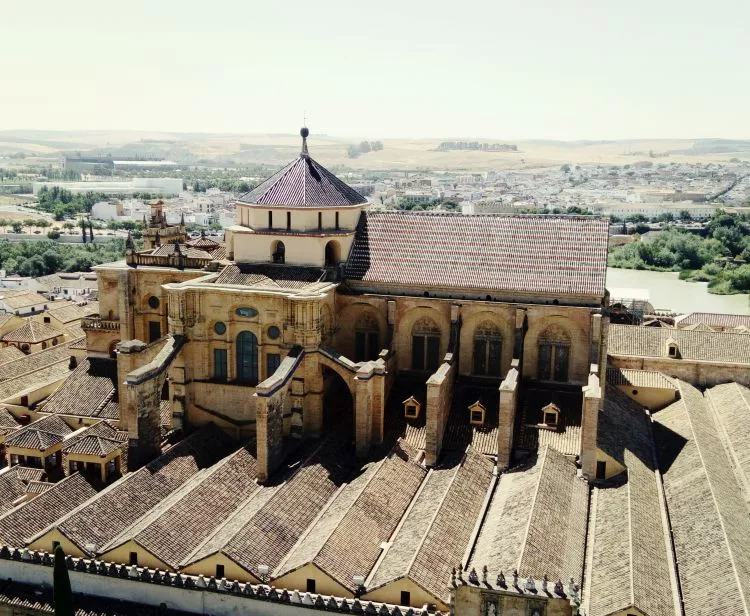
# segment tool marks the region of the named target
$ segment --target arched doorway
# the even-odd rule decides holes
[[[278,240],[273,242],[271,248],[271,252],[272,262],[281,264],[285,263],[285,246],[283,241]]]
[[[325,266],[336,266],[340,261],[340,245],[338,241],[332,240],[325,245]]]
[[[258,344],[256,335],[249,331],[241,331],[236,338],[236,380],[245,383],[256,385],[258,381]]]
[[[353,396],[345,380],[335,371],[323,365],[322,369],[324,381],[323,408],[323,434],[327,436],[331,434],[337,434],[353,446],[355,438],[355,413]]]

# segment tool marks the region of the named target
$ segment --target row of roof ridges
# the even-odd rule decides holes
[[[277,494],[288,486],[290,482],[323,448],[325,441],[323,441],[311,451],[293,469],[287,469],[287,474],[283,482],[274,487],[270,496],[248,519],[243,521],[242,526],[224,540],[221,546],[215,551],[224,553],[227,558],[232,558],[223,551],[226,546],[271,500]],[[224,522],[220,525],[185,558],[181,564],[183,568],[208,556],[208,554],[203,555],[199,558],[195,558],[201,551],[206,546],[243,513],[245,509],[263,490],[259,489],[247,497]]]
[[[336,501],[353,482],[353,480],[342,484],[329,500],[325,507],[321,510],[295,544],[280,562],[274,572],[274,577],[287,574],[305,565],[304,564],[285,570],[285,566],[297,549],[304,544],[304,542],[318,523],[325,515]],[[345,511],[343,511],[339,522],[354,505],[359,497],[373,480],[382,466],[388,458],[384,457],[373,464],[368,468],[368,476],[366,480],[362,485],[357,487],[357,496]],[[324,540],[316,550],[314,556],[308,560],[314,562],[338,526],[338,523],[327,534]]]
[[[148,464],[133,472],[125,475],[116,481],[101,490],[62,517],[58,519],[30,539],[30,543],[36,540],[52,530],[57,529],[60,533],[64,535],[75,545],[84,550],[85,546],[80,546],[75,539],[66,533],[63,526],[68,520],[97,500],[117,489],[121,489],[125,482],[131,482],[135,479],[147,474],[151,475],[154,466],[160,462],[174,450],[184,443],[193,436],[199,434],[201,430],[197,430],[178,443],[177,443],[164,452],[158,457]],[[158,469],[152,474],[157,474],[162,469]],[[190,443],[184,446],[190,446]]]
[[[718,435],[717,419],[705,397],[698,389],[683,381],[679,381],[681,396],[680,402],[684,405],[685,412],[704,474],[708,483],[714,507],[718,514],[718,519],[729,555],[732,570],[740,591],[740,596],[746,613],[750,614],[750,609],[745,595],[743,582],[737,566],[734,542],[730,540],[725,519],[725,513],[716,496],[716,487],[706,464],[705,457],[700,445],[695,420],[691,413],[687,398],[693,398],[696,402],[700,400],[699,404],[704,405],[710,416]],[[727,456],[725,443],[719,437],[723,452]],[[743,504],[747,513],[747,505]]]

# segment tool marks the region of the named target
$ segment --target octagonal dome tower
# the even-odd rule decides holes
[[[228,249],[237,262],[268,262],[298,265],[335,266],[348,255],[365,198],[310,157],[307,146],[308,129],[304,127],[300,131],[302,146],[299,156],[255,188],[239,197],[236,206],[236,225],[227,230]]]

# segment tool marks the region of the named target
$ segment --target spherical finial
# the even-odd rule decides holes
[[[300,131],[300,133],[301,137],[306,138],[309,136],[309,129],[306,127],[302,127]]]

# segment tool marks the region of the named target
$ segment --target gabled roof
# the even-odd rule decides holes
[[[552,580],[573,578],[580,582],[583,570],[585,535],[585,521],[588,511],[588,484],[577,476],[577,470],[574,461],[547,445],[539,454],[533,466],[517,467],[503,473],[495,490],[472,554],[470,565],[480,571],[485,564],[492,571],[512,572],[516,568],[522,576],[530,576],[540,580],[545,574]]]
[[[18,547],[26,545],[31,537],[50,524],[96,494],[95,490],[91,485],[82,475],[76,473],[55,484],[51,485],[39,495],[4,514],[0,519],[0,542],[4,544]]]
[[[59,415],[66,415],[86,417],[101,417],[101,412],[115,396],[116,390],[116,364],[114,360],[102,359],[93,361],[88,358],[83,358],[56,391],[50,396],[45,404],[40,410],[42,414]]]
[[[31,344],[49,340],[62,336],[63,332],[48,324],[42,323],[31,319],[27,319],[25,324],[17,329],[3,335],[2,340],[5,342],[12,342],[27,343]]]
[[[451,569],[461,563],[467,549],[493,480],[493,461],[469,447],[460,460],[446,463],[446,468],[438,466],[433,469],[399,529],[374,572],[368,587],[370,591],[401,578],[409,579],[443,602],[449,602]]]
[[[123,532],[103,549],[109,550],[131,538],[163,562],[175,568],[205,539],[213,533],[259,486],[256,482],[256,459],[244,446],[218,462],[202,474],[191,479],[173,502],[163,501],[134,525]]]
[[[677,345],[682,359],[687,360],[750,364],[750,335],[738,333],[657,328],[626,325],[610,325],[608,339],[608,354],[615,356],[666,357],[666,347],[670,342]]]
[[[732,470],[732,464],[723,443],[709,404],[700,391],[684,382],[679,383],[681,399],[654,415],[654,429],[665,494],[686,615],[730,613],[750,615],[750,518],[743,490]],[[711,583],[706,583],[708,573]]]
[[[750,315],[727,314],[699,312],[694,312],[675,318],[676,327],[682,328],[693,325],[702,324],[712,327],[733,328],[741,326],[750,328]]]
[[[415,452],[399,442],[386,458],[376,466],[374,472],[365,471],[366,481],[355,480],[357,487],[353,490],[342,490],[323,516],[313,526],[305,540],[280,569],[275,578],[310,562],[314,564],[343,586],[353,592],[357,589],[353,581],[354,575],[366,575],[373,567],[381,552],[381,544],[389,539],[427,472],[412,459]],[[343,517],[336,514],[343,511]]]
[[[55,416],[47,416],[33,422],[9,435],[6,439],[5,443],[6,447],[13,447],[38,450],[43,451],[56,444],[62,442],[67,435],[72,433],[72,429],[61,419]]]
[[[674,380],[660,372],[656,371],[619,368],[607,366],[607,383],[611,385],[621,385],[646,388],[652,388],[676,390],[677,386]]]
[[[599,437],[608,432],[610,453],[628,469],[608,484],[593,489],[588,530],[587,589],[585,595],[588,605],[586,612],[592,616],[607,616],[632,607],[650,616],[671,616],[675,614],[675,598],[672,592],[670,577],[672,564],[668,555],[669,547],[665,539],[666,514],[661,505],[650,421],[643,408],[610,386],[606,394],[604,410],[599,413]]]
[[[173,492],[181,487],[196,473],[215,462],[226,450],[230,440],[224,432],[212,424],[207,424],[188,436],[151,463],[135,472],[126,475],[97,494],[67,515],[51,524],[44,532],[56,528],[81,550],[88,553],[88,545],[95,545],[95,551],[100,549],[126,528],[136,521]]]
[[[516,291],[533,294],[559,294],[603,297],[605,289],[608,231],[608,220],[581,216],[515,215],[474,215],[422,213],[388,211],[363,213],[345,269],[346,279],[377,285],[398,285],[480,290],[484,293]]]
[[[366,203],[365,198],[306,154],[301,154],[298,158],[292,161],[252,190],[240,196],[238,200],[241,203],[263,205],[319,208],[324,207],[341,207],[354,206]]]

